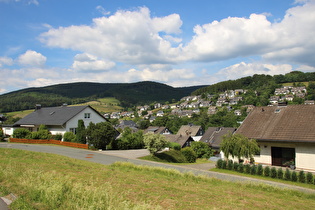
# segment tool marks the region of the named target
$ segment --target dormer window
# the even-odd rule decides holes
[[[88,119],[89,117],[90,119],[91,114],[89,113],[85,113],[84,116],[84,118]]]

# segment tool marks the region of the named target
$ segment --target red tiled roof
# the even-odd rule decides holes
[[[315,105],[289,105],[291,106],[281,107],[272,106],[268,107],[257,107],[250,113],[236,132],[245,136],[249,138],[253,138],[259,140],[277,141],[288,142],[311,142],[315,143]]]

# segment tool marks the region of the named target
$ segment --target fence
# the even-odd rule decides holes
[[[79,148],[88,149],[88,145],[86,144],[75,143],[71,142],[67,142],[55,140],[42,140],[26,139],[10,138],[10,142],[20,143],[41,144],[53,144],[65,146]]]

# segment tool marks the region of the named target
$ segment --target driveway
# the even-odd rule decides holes
[[[203,165],[205,164],[189,165],[182,166],[160,163],[137,159],[135,158],[150,154],[145,150],[133,150],[125,151],[127,150],[115,151],[94,151],[67,147],[46,145],[28,144],[20,144],[0,143],[0,148],[7,148],[27,150],[31,151],[49,153],[57,154],[77,159],[98,163],[106,165],[109,165],[115,162],[130,162],[138,165],[142,165],[167,168],[171,169],[175,169],[183,173],[190,172],[196,175],[201,175],[222,180],[255,184],[263,184],[270,185],[275,187],[284,188],[315,194],[315,190],[301,187],[297,186],[290,185],[269,181],[233,175],[209,171],[210,167],[213,167],[213,164]]]

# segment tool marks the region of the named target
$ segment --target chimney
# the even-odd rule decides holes
[[[35,110],[40,110],[41,108],[41,104],[36,104],[35,106]]]

